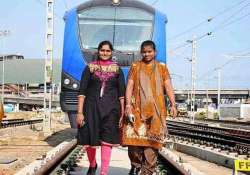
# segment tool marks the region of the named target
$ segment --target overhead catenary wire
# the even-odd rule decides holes
[[[221,23],[215,27],[212,31],[213,33],[215,31],[229,21],[235,16],[241,12],[243,12],[241,11],[250,5],[250,3],[249,3],[245,5],[238,10],[227,18]]]
[[[227,8],[224,10],[223,10],[215,15],[213,18],[215,18],[225,13],[238,6],[248,0],[243,0],[233,5],[228,8]]]
[[[248,13],[244,15],[239,17],[239,18],[234,19],[236,20],[231,21],[228,23],[227,23],[219,28],[214,29],[212,32],[215,33],[213,32],[218,31],[225,28],[226,27],[239,21],[249,16],[250,14],[250,13]]]
[[[168,41],[170,41],[180,37],[181,36],[199,27],[206,23],[210,22],[219,16],[225,13],[238,6],[248,0],[243,0],[239,2],[221,11],[212,17],[204,20],[197,24],[191,27],[186,30],[175,35],[169,38]]]
[[[170,50],[170,52],[172,52],[181,48],[184,48],[190,45],[189,43],[184,43]]]
[[[171,50],[171,51],[178,50],[178,49],[186,47],[190,45],[190,43],[186,42],[182,42],[184,43],[172,49]],[[206,33],[196,38],[195,40],[198,41],[206,37],[207,36],[211,35],[212,33],[213,32],[210,32]]]
[[[204,34],[198,37],[197,37],[196,41],[198,41],[206,37],[207,36],[211,35],[220,30],[225,28],[226,27],[235,23],[249,16],[250,16],[250,13],[248,13],[244,15],[239,17],[239,18],[234,19],[234,20],[229,22],[222,26],[218,27],[214,29],[210,32]],[[184,41],[184,43],[170,50],[172,51],[177,50],[181,48],[185,47],[189,45],[189,43],[185,43]]]
[[[232,61],[236,60],[236,58],[248,58],[249,60],[250,56],[250,52],[247,51],[250,49],[243,49],[248,52],[246,52],[242,54],[242,53],[237,55],[233,55],[236,57],[234,58],[229,60],[225,63],[220,66],[216,66],[218,67],[211,69],[213,70],[210,70],[198,78],[197,77],[197,81],[200,81],[205,77],[209,75],[215,71],[219,70],[218,69],[223,67],[230,63]],[[248,16],[250,16],[250,13],[246,13],[248,14],[243,15],[238,18],[234,19],[234,20],[227,23],[219,28],[216,29],[216,31],[223,29],[224,28],[241,20],[247,17]],[[196,41],[200,40],[209,35],[210,35],[215,32],[215,29],[213,32],[209,32],[205,34],[200,36],[199,38],[198,36]],[[177,49],[185,47],[189,45],[189,43],[185,43],[181,45],[180,46],[175,48],[176,51]]]
[[[184,57],[189,60],[187,55],[186,57],[184,53],[188,52],[187,51],[187,47],[184,48],[186,49],[184,49],[180,52],[171,52],[171,49],[169,52],[169,56],[174,56],[175,55],[179,57]]]
[[[237,51],[237,53],[229,53],[229,55],[245,55],[249,53],[250,53],[250,48],[246,48],[244,49],[239,50],[241,51]]]
[[[208,22],[208,18],[207,20],[203,21],[196,25],[182,32],[177,34],[178,35],[174,35],[174,36],[169,38],[168,41],[174,40],[175,39],[193,30],[199,27],[205,23],[210,22],[209,20]]]
[[[239,55],[235,56],[231,56],[233,57],[221,65],[214,68],[208,71],[199,77],[198,76],[197,80],[201,80],[205,77],[209,75],[215,71],[218,71],[216,70],[220,69],[225,66],[231,62],[236,60],[239,59],[248,59],[250,58],[250,54],[248,58],[248,56],[249,55]]]

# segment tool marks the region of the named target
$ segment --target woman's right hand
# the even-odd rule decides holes
[[[125,110],[125,115],[127,116],[131,114],[132,114],[132,112],[131,105],[126,105]]]
[[[77,125],[77,126],[81,126],[83,121],[84,121],[84,115],[81,113],[77,113],[76,121]]]

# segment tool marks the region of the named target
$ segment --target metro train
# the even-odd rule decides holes
[[[156,43],[157,55],[157,60],[166,63],[167,59],[166,54],[166,27],[167,19],[166,15],[149,5],[140,1],[134,0],[92,0],[81,4],[78,6],[66,12],[64,18],[65,22],[64,39],[63,51],[62,70],[61,87],[60,102],[62,110],[68,114],[72,128],[76,127],[75,121],[75,117],[77,109],[77,98],[82,71],[88,63],[96,59],[97,47],[99,43],[104,40],[108,40],[114,45],[114,50],[112,59],[118,62],[124,72],[126,77],[131,63],[141,58],[139,50],[140,48],[140,44],[145,40],[152,40]]]

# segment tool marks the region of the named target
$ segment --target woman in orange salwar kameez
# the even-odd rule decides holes
[[[132,64],[130,70],[128,77],[128,82],[126,92],[126,109],[125,111],[127,116],[134,115],[135,121],[131,122],[124,120],[123,131],[122,144],[128,146],[128,153],[131,163],[131,169],[129,173],[132,175],[140,173],[142,175],[151,175],[155,170],[158,151],[162,146],[166,132],[166,117],[167,115],[164,94],[165,91],[168,96],[170,101],[172,114],[176,117],[176,112],[174,95],[168,70],[165,64],[155,60],[156,53],[154,41],[144,41],[141,46],[142,60]]]

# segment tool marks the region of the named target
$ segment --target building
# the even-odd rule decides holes
[[[0,61],[3,61],[3,57],[5,60],[9,60],[20,59],[24,59],[24,56],[22,55],[15,54],[12,54],[8,55],[0,55]]]

